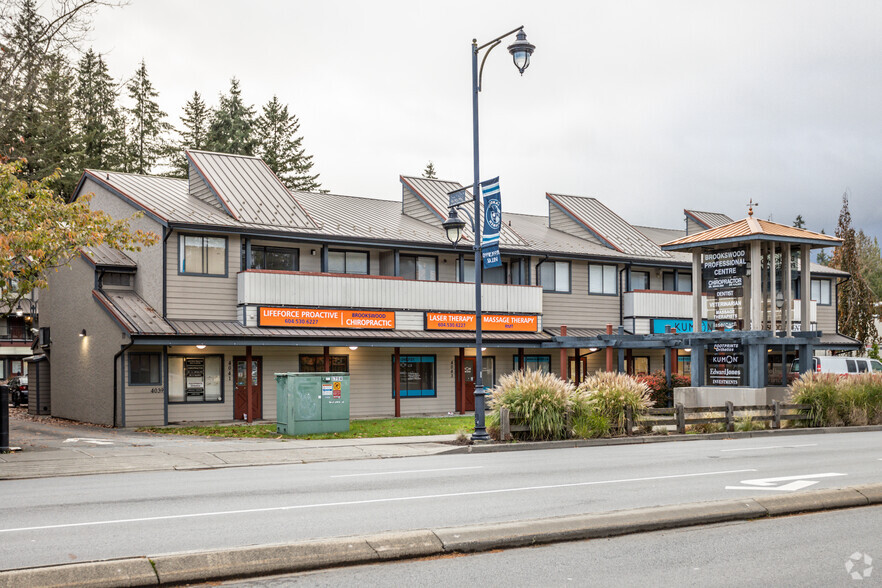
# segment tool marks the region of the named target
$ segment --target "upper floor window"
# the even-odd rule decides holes
[[[361,274],[365,275],[369,274],[369,256],[368,252],[356,251],[330,250],[328,253],[328,273]]]
[[[430,256],[405,255],[403,254],[399,256],[399,266],[400,276],[412,280],[420,280],[437,281],[438,269],[438,257]]]
[[[689,272],[684,272],[677,270],[679,271],[663,272],[663,290],[671,292],[692,292],[691,273]]]
[[[482,283],[487,284],[504,284],[508,283],[507,279],[508,271],[508,264],[503,262],[503,265],[495,268],[482,268]],[[475,271],[474,260],[465,259],[463,265],[463,283],[474,283]],[[457,258],[455,270],[458,278],[460,274],[460,260]]]
[[[539,266],[539,282],[545,292],[553,292],[570,293],[570,262],[566,261],[544,261]]]
[[[248,269],[289,271],[299,271],[299,249],[256,245],[251,245],[251,265]],[[246,249],[243,245],[242,256],[242,265],[246,268]]]
[[[815,301],[820,305],[831,305],[831,280],[827,279],[811,279],[811,300]]]
[[[631,290],[650,290],[650,274],[646,271],[631,271],[630,276]]]
[[[186,235],[180,235],[180,273],[184,274],[218,276],[227,276],[227,237],[217,237]]]
[[[590,294],[598,294],[613,295],[617,294],[617,268],[613,265],[607,265],[589,264],[589,279],[588,290]]]
[[[134,274],[119,272],[107,272],[102,275],[101,281],[103,286],[112,286],[131,287]]]

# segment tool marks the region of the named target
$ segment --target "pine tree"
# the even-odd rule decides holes
[[[76,150],[76,139],[72,123],[74,78],[66,58],[62,55],[56,54],[49,57],[40,93],[40,115],[38,129],[39,157],[35,163],[37,178],[48,177],[58,169],[62,172],[55,186],[62,197],[69,197],[78,179],[81,170],[77,169],[77,162],[79,154]]]
[[[801,214],[798,214],[795,220],[794,221],[793,226],[797,228],[804,228],[805,224],[805,222]]]
[[[165,138],[166,133],[172,129],[171,125],[164,120],[167,115],[160,109],[156,99],[158,94],[149,79],[144,59],[127,87],[133,105],[125,110],[129,116],[129,153],[130,171],[140,174],[150,174],[153,168],[168,151]]]
[[[422,177],[429,179],[437,179],[435,168],[432,161],[429,161],[426,167],[423,172]]]
[[[861,230],[856,235],[858,254],[863,274],[873,294],[874,302],[882,301],[882,253],[877,238],[870,237]]]
[[[257,143],[254,137],[254,108],[243,103],[239,82],[236,78],[232,78],[229,94],[220,96],[218,108],[213,112],[206,143],[207,150],[225,153],[245,155],[253,155]]]
[[[830,265],[832,258],[830,254],[828,254],[826,249],[820,249],[816,255],[816,262],[821,265],[828,266]],[[820,232],[822,234],[826,234],[824,229],[822,228]]]
[[[180,139],[178,148],[172,155],[174,162],[174,175],[181,177],[186,177],[189,171],[189,166],[184,151],[188,149],[202,150],[206,148],[211,111],[202,98],[198,91],[194,91],[193,97],[183,106],[184,115],[181,119],[184,129],[178,132]]]
[[[88,168],[114,170],[125,170],[126,157],[121,150],[121,145],[125,144],[125,125],[121,123],[121,117],[116,105],[117,91],[114,83],[102,58],[90,48],[79,61],[77,69],[77,80],[74,97],[75,124],[82,143],[79,150],[83,153],[78,168]],[[122,126],[123,136],[119,135]]]
[[[866,344],[872,344],[877,338],[873,317],[873,295],[863,274],[859,254],[856,231],[851,224],[851,217],[848,205],[848,197],[845,193],[835,236],[842,241],[842,246],[834,250],[830,266],[850,273],[850,278],[840,283],[838,301],[838,320],[839,330],[842,334],[856,338]]]
[[[288,106],[280,103],[276,95],[263,107],[262,113],[256,122],[256,132],[258,140],[257,153],[290,190],[318,192],[321,186],[317,180],[320,174],[310,174],[313,164],[311,155],[306,155],[302,146],[303,136],[296,136],[300,126],[298,118],[289,114]]]

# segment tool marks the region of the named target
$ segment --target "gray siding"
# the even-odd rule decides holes
[[[199,174],[191,163],[189,166],[188,180],[188,186],[189,194],[225,213],[226,212],[213,192]]]
[[[832,305],[822,305],[818,304],[816,314],[817,329],[827,334],[835,334],[837,331],[837,327],[836,306]]]
[[[692,235],[708,229],[694,221],[691,217],[686,217],[686,227],[687,235]]]
[[[573,261],[571,265],[571,294],[543,292],[543,315],[542,324],[543,328],[557,327],[563,325],[570,327],[602,328],[608,323],[619,324],[619,296],[588,295],[588,274],[587,263]]]
[[[227,252],[228,272],[226,277],[180,275],[179,270],[180,265],[178,247],[180,233],[176,232],[167,240],[167,316],[172,319],[237,320],[237,274],[240,270],[241,252],[240,239],[238,235],[226,235],[228,248]],[[226,236],[220,234],[210,236]]]
[[[440,220],[433,210],[430,209],[426,203],[413,194],[411,190],[405,186],[402,187],[402,210],[403,214],[435,226],[439,226],[443,219]]]
[[[559,230],[578,237],[595,244],[606,246],[606,244],[602,242],[564,212],[555,204],[549,201],[549,226],[554,229]]]
[[[134,230],[141,230],[151,232],[160,237],[159,242],[155,245],[144,248],[140,251],[129,251],[125,252],[130,258],[138,264],[134,287],[136,292],[149,304],[157,309],[162,309],[162,282],[158,277],[162,276],[162,225],[146,216],[130,220],[129,226]],[[89,205],[93,209],[103,211],[116,220],[130,218],[137,210],[89,178],[86,178],[80,193],[94,193]]]
[[[125,384],[124,396],[125,414],[124,427],[135,427],[165,424],[164,409],[164,379],[165,367],[163,362],[160,368],[160,383],[148,385],[134,385],[129,383],[129,356],[133,353],[143,352],[156,353],[162,353],[162,347],[151,347],[133,346],[124,355],[124,365],[122,373]]]

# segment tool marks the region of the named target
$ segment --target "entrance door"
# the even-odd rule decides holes
[[[475,357],[465,357],[463,360],[462,370],[460,370],[459,362],[460,358],[457,358],[456,381],[456,411],[475,411],[474,387],[475,387]],[[461,376],[465,377],[461,381]]]
[[[234,420],[244,420],[246,413],[250,412],[253,420],[262,419],[262,357],[252,357],[252,406],[250,411],[247,408],[247,396],[246,363],[246,357],[234,357],[235,368],[234,397]]]

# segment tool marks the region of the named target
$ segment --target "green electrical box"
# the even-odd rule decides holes
[[[322,433],[345,432],[349,430],[350,402],[349,373],[340,372],[325,372],[303,373],[288,372],[276,374],[277,390],[277,431],[282,434],[293,435],[300,435]]]

